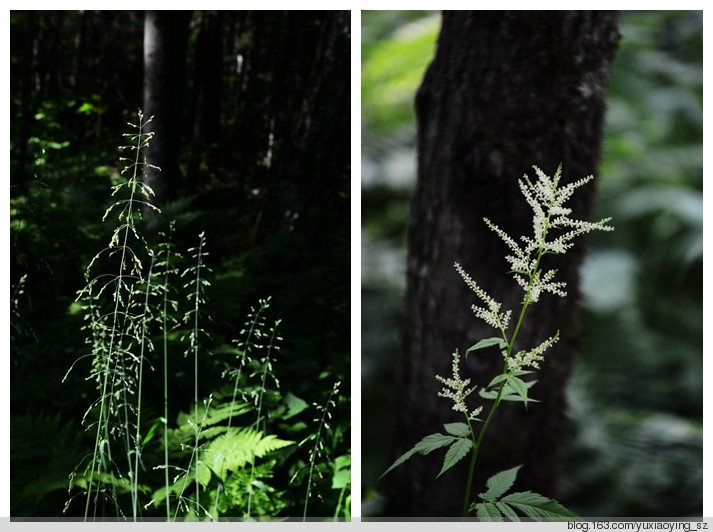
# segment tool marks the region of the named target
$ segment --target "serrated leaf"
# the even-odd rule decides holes
[[[533,373],[532,371],[522,370],[516,370],[512,372],[500,374],[493,378],[490,382],[485,388],[490,388],[494,387],[499,384],[503,381],[509,379],[513,377],[517,377]],[[537,381],[532,381],[531,380],[532,384],[526,383],[528,388]]]
[[[406,461],[415,454],[427,454],[437,449],[451,444],[456,438],[436,433],[425,437],[411,449],[399,457],[379,478],[379,480],[392,470]]]
[[[470,437],[470,430],[467,423],[454,423],[444,424],[445,431],[450,434],[457,437]]]
[[[510,519],[515,522],[520,522],[520,518],[512,508],[508,504],[501,502],[496,502],[495,505],[505,517]]]
[[[516,394],[512,393],[505,396],[504,395],[501,399],[506,401],[517,402],[525,402],[525,400],[520,396]],[[528,397],[527,402],[540,402],[539,400],[533,399]]]
[[[528,400],[527,393],[528,388],[522,380],[515,376],[511,376],[508,380],[507,386],[520,396],[525,404],[526,408]]]
[[[503,380],[506,380],[509,376],[509,374],[504,373],[498,375],[492,379],[486,388],[491,388],[495,387],[500,384]]]
[[[477,518],[483,521],[494,521],[499,522],[503,521],[502,515],[496,505],[492,503],[479,503],[475,505],[476,514]]]
[[[486,502],[493,502],[509,490],[513,485],[519,470],[522,466],[520,465],[513,468],[497,473],[489,478],[486,483],[487,491],[478,495]]]
[[[484,339],[478,342],[469,348],[465,351],[465,355],[472,351],[481,349],[489,347],[494,345],[498,345],[501,349],[507,347],[506,342],[501,338],[495,337],[491,337],[493,338]]]
[[[518,370],[513,371],[509,374],[516,376],[521,376],[534,373],[534,371],[530,370],[524,370],[520,369]],[[532,382],[537,382],[535,381],[534,381]]]
[[[507,386],[504,391],[501,400],[505,401],[518,402],[539,402],[541,401],[528,397],[526,401],[511,388]],[[495,400],[497,397],[497,390],[490,390],[480,389],[478,392],[481,398],[489,400]],[[524,383],[528,389],[531,387],[531,382]]]
[[[437,449],[451,444],[457,438],[445,435],[439,433],[435,433],[427,436],[414,446],[415,451],[421,454],[427,454]]]
[[[511,493],[502,498],[501,502],[506,503],[531,518],[540,521],[563,521],[580,520],[577,516],[568,510],[558,502],[530,491]]]
[[[470,439],[457,439],[449,448],[446,454],[442,468],[436,478],[440,477],[445,472],[452,467],[468,454],[469,450],[472,449],[473,444]]]

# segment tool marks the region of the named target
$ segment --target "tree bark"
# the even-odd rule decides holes
[[[280,222],[280,230],[287,231],[305,221],[307,211],[340,197],[340,193],[345,187],[350,157],[350,51],[351,24],[350,11],[330,11],[322,18],[320,31],[311,70],[302,85],[303,91],[302,98],[293,106],[289,129],[285,132],[276,179],[271,184],[270,194],[275,206],[283,210]],[[333,207],[348,209],[348,200],[345,195],[345,201]]]
[[[181,176],[178,161],[181,139],[181,130],[183,111],[183,97],[185,82],[186,56],[188,29],[191,11],[147,11],[145,16],[144,35],[144,117],[154,117],[147,129],[154,132],[155,136],[145,153],[149,163],[160,168],[160,172],[149,167],[145,181],[155,192],[154,202],[160,206],[174,195]]]
[[[447,400],[435,396],[442,386],[433,376],[451,376],[451,353],[457,348],[461,354],[479,340],[498,333],[475,317],[469,308],[478,301],[453,268],[456,261],[494,298],[517,315],[524,292],[507,273],[506,246],[482,221],[487,217],[515,238],[532,234],[532,213],[516,183],[535,164],[551,176],[562,161],[564,184],[597,172],[600,155],[605,108],[604,95],[610,67],[618,42],[617,15],[613,12],[444,12],[435,59],[430,63],[416,98],[418,126],[418,179],[411,210],[402,350],[393,391],[389,464],[428,434],[443,431],[443,423],[464,421]],[[568,298],[545,295],[529,309],[515,349],[532,348],[559,330],[561,340],[549,350],[530,395],[540,403],[501,403],[478,454],[472,497],[483,491],[485,480],[495,473],[522,464],[515,489],[530,489],[548,496],[556,496],[559,457],[566,421],[565,385],[578,347],[578,270],[583,254],[581,240],[567,255],[554,257],[545,267],[558,269],[557,280],[567,281]],[[470,456],[436,480],[445,453],[437,451],[425,456],[416,456],[386,476],[387,516],[460,516]],[[481,388],[502,370],[502,356],[494,349],[469,356],[461,372]],[[591,183],[572,197],[573,216],[587,219],[594,197]],[[472,395],[473,404],[483,404],[486,415],[490,404]]]
[[[191,169],[189,173],[194,176],[198,174],[199,164],[205,159],[209,167],[218,160],[218,156],[221,127],[220,119],[221,115],[221,87],[223,72],[223,52],[221,15],[215,11],[208,11],[201,14],[201,23],[197,39],[194,77],[195,111],[192,134],[193,144],[191,156]]]

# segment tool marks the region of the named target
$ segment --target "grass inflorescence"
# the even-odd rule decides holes
[[[149,163],[142,154],[153,135],[145,130],[149,120],[138,112],[138,123],[132,125],[122,181],[112,187],[113,202],[105,212],[103,222],[115,224],[108,245],[93,257],[85,271],[86,285],[76,297],[84,309],[86,341],[90,352],[76,360],[70,371],[89,361],[88,379],[94,381],[98,397],[89,405],[83,419],[84,428],[93,434],[93,447],[70,475],[69,498],[65,510],[82,496],[84,521],[109,519],[134,520],[160,516],[167,521],[184,520],[257,519],[277,517],[296,508],[295,496],[288,494],[291,461],[299,460],[300,449],[285,432],[292,432],[295,439],[311,429],[300,419],[309,406],[292,393],[282,394],[274,367],[281,347],[280,318],[267,325],[271,297],[263,298],[251,309],[227,360],[222,382],[206,384],[203,373],[219,355],[211,355],[210,315],[207,310],[208,292],[211,286],[207,234],[199,232],[196,245],[181,253],[175,240],[175,225],[172,221],[153,246],[141,231],[145,218],[161,212],[152,203],[153,191],[142,181]],[[192,397],[187,413],[183,399],[172,394],[175,375],[191,375]],[[146,393],[148,384],[162,388],[161,401]],[[314,430],[318,441],[327,428],[324,415]],[[343,481],[335,512],[340,510],[344,497]],[[184,357],[171,356],[180,344]],[[349,470],[342,459],[341,475]]]

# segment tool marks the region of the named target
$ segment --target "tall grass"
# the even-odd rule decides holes
[[[139,111],[139,123],[133,126],[136,131],[125,135],[131,140],[131,144],[123,148],[134,152],[133,158],[120,158],[129,164],[121,171],[128,179],[113,187],[112,196],[119,196],[105,212],[103,219],[107,219],[112,212],[118,211],[118,225],[114,230],[109,244],[92,259],[86,271],[87,286],[79,292],[79,298],[85,301],[91,332],[92,354],[93,358],[91,376],[97,383],[100,397],[90,407],[85,416],[85,423],[90,415],[98,417],[87,426],[95,426],[95,442],[91,458],[85,471],[86,495],[84,519],[96,518],[100,495],[111,501],[117,517],[123,516],[117,501],[117,486],[125,487],[126,482],[111,449],[118,440],[124,443],[132,501],[132,516],[136,520],[137,472],[130,458],[135,455],[134,465],[138,463],[140,452],[140,404],[134,407],[128,398],[141,390],[146,326],[149,319],[147,302],[143,307],[135,301],[143,280],[141,254],[147,252],[146,242],[137,230],[137,221],[141,216],[141,206],[153,207],[150,202],[152,190],[140,180],[147,164],[142,152],[153,135],[144,129],[151,119],[145,121]],[[94,267],[114,268],[114,273],[92,274]],[[111,292],[109,309],[103,305],[102,297],[107,291]],[[136,343],[141,346],[138,356],[131,352]],[[147,299],[150,289],[147,283],[145,295]],[[137,431],[132,436],[132,426]]]
[[[294,446],[295,442],[272,433],[269,419],[297,415],[303,410],[300,399],[290,395],[290,404],[274,405],[282,399],[272,364],[282,339],[278,332],[281,319],[268,329],[265,321],[271,298],[260,299],[258,306],[251,308],[234,350],[236,367],[226,372],[225,392],[213,386],[214,394],[200,389],[200,368],[208,363],[206,345],[213,340],[204,325],[211,318],[204,312],[209,286],[205,232],[198,234],[198,244],[186,251],[192,262],[180,267],[183,257],[173,242],[174,223],[153,249],[140,232],[142,217],[158,210],[151,204],[152,190],[141,180],[148,164],[142,153],[153,135],[145,131],[147,121],[140,112],[130,135],[132,156],[122,174],[126,179],[112,188],[113,204],[106,210],[103,221],[116,220],[109,244],[92,259],[86,270],[86,285],[77,296],[84,306],[89,354],[75,361],[70,371],[82,360],[91,359],[90,378],[96,382],[98,397],[87,409],[82,424],[94,433],[94,446],[70,476],[70,496],[67,506],[79,495],[84,495],[84,521],[112,518],[137,521],[148,515],[155,515],[157,505],[165,504],[165,520],[194,519],[218,520],[223,515],[238,515],[248,518],[276,515],[287,506],[283,492],[270,484],[274,469],[285,465],[276,459],[280,450]],[[178,338],[191,365],[193,388],[191,413],[170,412],[169,389],[170,337]],[[161,405],[147,405],[144,387],[154,353],[152,338],[161,338],[163,400]],[[314,467],[329,418],[327,407],[334,404],[335,386],[318,424],[307,492],[309,498]],[[162,412],[153,422],[146,419],[146,409]],[[256,414],[253,423],[238,422],[249,412]],[[184,327],[184,335],[173,334],[176,327]],[[124,499],[131,509],[126,514],[123,509]],[[180,280],[180,294],[173,286]],[[187,307],[181,316],[181,300]],[[160,477],[150,471],[164,470]],[[309,430],[296,423],[296,430]],[[160,429],[164,438],[154,438]],[[141,501],[150,492],[149,501]],[[269,392],[271,405],[265,401]]]

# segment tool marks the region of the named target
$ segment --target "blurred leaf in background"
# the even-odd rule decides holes
[[[599,173],[597,210],[591,218],[612,216],[616,232],[589,240],[589,255],[582,269],[583,322],[581,351],[570,387],[571,438],[563,466],[561,502],[582,516],[702,516],[702,275],[703,188],[702,113],[703,84],[702,63],[703,16],[701,11],[622,12],[620,22],[621,40],[610,79],[605,147]],[[388,406],[394,363],[398,355],[405,272],[406,226],[416,172],[414,95],[435,49],[440,20],[439,12],[416,11],[362,12],[362,329],[362,492],[364,516],[379,515],[378,477],[386,467],[383,443],[388,436]]]

